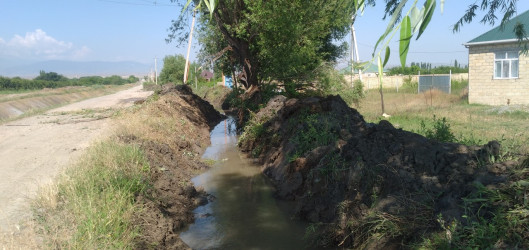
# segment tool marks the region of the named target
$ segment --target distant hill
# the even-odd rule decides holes
[[[150,65],[131,61],[115,62],[105,62],[99,61],[85,62],[50,60],[51,61],[46,61],[23,64],[15,66],[0,66],[0,76],[13,77],[17,76],[25,78],[32,78],[38,76],[41,69],[47,72],[55,72],[68,77],[95,76],[95,75],[102,76],[118,75],[123,76],[134,75],[139,77],[148,75],[150,69]],[[160,71],[162,66],[158,66]]]

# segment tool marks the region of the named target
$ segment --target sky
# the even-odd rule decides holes
[[[162,59],[165,55],[186,54],[186,44],[178,48],[175,43],[167,44],[165,40],[172,20],[178,17],[181,12],[181,8],[168,0],[0,0],[0,64],[14,64],[30,61],[61,60],[82,61],[131,61],[154,65],[154,58]],[[461,64],[468,63],[468,53],[463,44],[494,27],[479,23],[481,12],[473,23],[464,25],[459,33],[453,33],[451,27],[463,14],[468,5],[476,0],[446,0],[442,15],[438,6],[428,29],[418,41],[412,41],[407,62],[429,62],[435,64],[452,64],[455,59]],[[377,0],[377,7],[368,7],[362,16],[357,18],[355,26],[361,61],[370,60],[374,45],[387,26],[387,21],[382,20],[384,0]],[[391,43],[392,56],[388,65],[399,65],[398,42],[395,38]],[[521,0],[518,4],[518,14],[529,9],[529,1]],[[194,60],[199,45],[194,45],[190,58]]]

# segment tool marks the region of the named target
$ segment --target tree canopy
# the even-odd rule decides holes
[[[272,0],[268,1],[230,0],[223,1],[213,0],[188,0],[183,10],[190,10],[189,6],[193,6],[193,10],[202,15],[203,40],[207,43],[205,51],[212,55],[224,49],[228,55],[223,59],[224,63],[243,72],[245,86],[255,85],[264,80],[299,81],[307,78],[324,61],[332,61],[343,52],[344,46],[332,44],[333,39],[342,38],[347,32],[347,27],[355,20],[350,17],[356,13],[360,14],[369,5],[373,5],[378,1],[372,0],[338,0],[330,1]],[[398,55],[404,67],[412,38],[419,39],[427,28],[437,8],[441,13],[444,8],[444,0],[425,0],[421,1],[395,0],[385,0],[385,15],[383,19],[389,18],[388,25],[375,45],[372,58],[377,61],[380,70],[386,65],[391,53],[388,44],[396,34],[399,38],[399,48]],[[515,15],[517,0],[476,0],[453,26],[454,33],[459,31],[464,24],[472,22],[480,11],[485,13],[480,22],[493,25],[500,19],[502,25]],[[171,32],[168,40],[185,40],[184,36],[176,35],[184,29],[182,14],[170,28]],[[514,30],[522,47],[527,50],[527,33],[523,25],[517,24]]]
[[[164,64],[159,77],[162,83],[181,83],[183,82],[185,66],[186,60],[184,56],[180,55],[174,56],[166,56],[163,60]]]
[[[40,75],[33,79],[35,80],[39,80],[52,81],[65,81],[69,79],[66,77],[55,72],[46,72],[43,70],[42,69],[39,73],[39,74]]]
[[[247,87],[258,84],[263,81],[278,80],[283,82],[304,81],[324,62],[333,62],[345,52],[346,45],[336,45],[331,41],[341,38],[347,34],[355,4],[350,0],[315,0],[311,1],[293,0],[250,1],[244,0],[227,0],[215,2],[215,9],[212,13],[208,13],[209,9],[204,7],[197,9],[202,16],[200,20],[201,29],[200,38],[205,44],[204,49],[208,54],[213,55],[224,49],[225,55],[220,61],[225,65],[224,70],[235,69],[242,72],[242,83]],[[179,26],[182,21],[174,21],[169,40],[182,36],[175,35],[184,28]]]

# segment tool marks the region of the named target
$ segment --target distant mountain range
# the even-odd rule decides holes
[[[40,70],[43,70],[47,72],[55,72],[70,78],[74,77],[89,76],[103,76],[118,75],[123,76],[134,75],[139,77],[148,75],[151,69],[151,65],[131,61],[113,62],[94,61],[88,62],[49,60],[51,61],[46,61],[21,64],[15,66],[11,65],[0,65],[0,76],[11,77],[33,78],[39,75]],[[160,71],[162,66],[160,64],[157,69]]]

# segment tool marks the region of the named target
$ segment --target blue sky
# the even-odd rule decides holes
[[[154,57],[162,58],[166,55],[185,54],[186,46],[176,48],[175,44],[167,44],[165,40],[170,22],[180,14],[180,9],[168,0],[156,0],[156,6],[152,0],[0,0],[0,63],[16,63],[22,61],[40,61],[53,59],[83,61],[132,61],[153,64]],[[452,64],[455,58],[461,63],[467,63],[467,50],[462,44],[492,28],[493,27],[479,23],[480,14],[475,22],[465,25],[459,33],[452,33],[451,27],[464,12],[468,5],[475,1],[447,0],[443,15],[437,10],[429,28],[420,40],[412,42],[408,62],[424,62]],[[361,60],[369,60],[375,43],[386,27],[386,21],[382,21],[384,1],[379,0],[376,7],[366,9],[364,15],[358,18],[355,25],[360,51]],[[395,38],[391,45],[393,53],[389,65],[399,65],[399,60],[397,56],[398,44]],[[529,1],[521,0],[518,5],[518,14],[529,9]],[[198,51],[196,46],[193,51]]]

